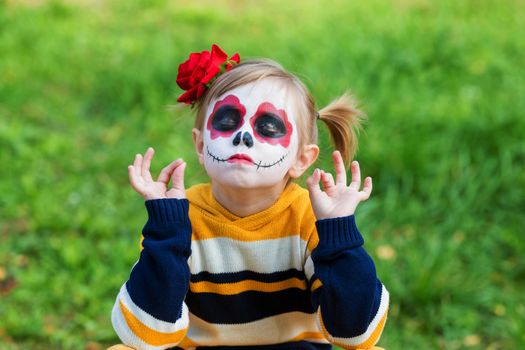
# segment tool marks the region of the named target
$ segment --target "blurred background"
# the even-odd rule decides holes
[[[278,61],[308,84],[320,108],[348,89],[353,92],[368,116],[357,156],[364,174],[374,177],[373,197],[358,208],[357,219],[379,274],[392,295],[389,319],[380,344],[387,349],[525,349],[525,116],[525,4],[523,0],[489,1],[470,0],[318,1],[204,1],[0,0],[0,349],[70,349],[99,350],[118,342],[110,322],[111,307],[138,254],[140,233],[147,217],[143,201],[128,185],[127,168],[135,154],[151,146],[157,150],[152,169],[155,175],[169,161],[182,156],[188,161],[186,186],[208,180],[196,161],[191,140],[192,110],[175,106],[180,91],[175,83],[177,68],[191,52],[207,50],[216,42],[228,53],[239,52],[242,58],[268,57]],[[323,127],[320,141],[322,156],[316,165],[331,169],[329,140]]]

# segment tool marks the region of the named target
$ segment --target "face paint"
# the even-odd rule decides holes
[[[216,139],[218,137],[229,137],[244,123],[244,116],[246,111],[244,107],[236,96],[232,95],[228,95],[227,97],[217,102],[211,115],[208,119],[207,128],[212,139]]]
[[[264,79],[258,82],[247,84],[232,90],[210,103],[206,115],[204,135],[204,166],[210,177],[216,181],[238,187],[255,187],[275,184],[283,180],[291,166],[295,162],[298,146],[298,138],[296,130],[295,113],[291,99],[280,82],[270,79]]]
[[[289,146],[291,136],[293,132],[293,128],[287,117],[285,110],[278,110],[270,102],[264,102],[259,107],[255,115],[250,120],[250,122],[256,138],[261,142],[266,142],[275,145],[279,144],[285,148]]]

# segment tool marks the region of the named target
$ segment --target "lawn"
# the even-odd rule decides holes
[[[525,115],[525,11],[524,0],[493,1],[486,0],[304,1],[94,1],[0,0],[0,265],[0,348],[7,350],[30,349],[70,349],[99,350],[118,342],[109,319],[116,294],[137,258],[140,232],[147,216],[142,200],[128,185],[127,168],[135,154],[153,145],[157,152],[152,171],[157,174],[165,164],[182,155],[188,162],[186,186],[206,181],[206,174],[199,166],[191,144],[192,111],[174,103],[181,92],[174,82],[178,66],[190,52],[203,50],[218,42],[229,53],[239,52],[242,58],[268,57],[278,61],[308,84],[320,108],[346,90],[353,92],[368,116],[357,156],[364,174],[374,177],[373,197],[358,208],[357,220],[380,277],[391,293],[390,317],[380,343],[385,349],[525,349]],[[322,155],[317,165],[330,169],[331,145],[323,128],[320,141]]]

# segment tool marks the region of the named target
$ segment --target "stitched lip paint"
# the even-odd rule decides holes
[[[232,156],[226,160],[230,163],[242,163],[247,164],[254,165],[252,158],[245,154],[236,154]]]

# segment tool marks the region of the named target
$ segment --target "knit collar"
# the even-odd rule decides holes
[[[244,217],[240,217],[233,214],[221,205],[213,196],[212,192],[211,183],[196,185],[187,190],[187,197],[191,204],[196,209],[200,210],[202,214],[212,218],[216,221],[233,224],[236,226],[241,226],[247,229],[259,226],[275,219],[281,213],[293,203],[295,199],[302,194],[303,189],[298,185],[294,183],[289,183],[284,190],[276,202],[268,208],[260,212]]]

